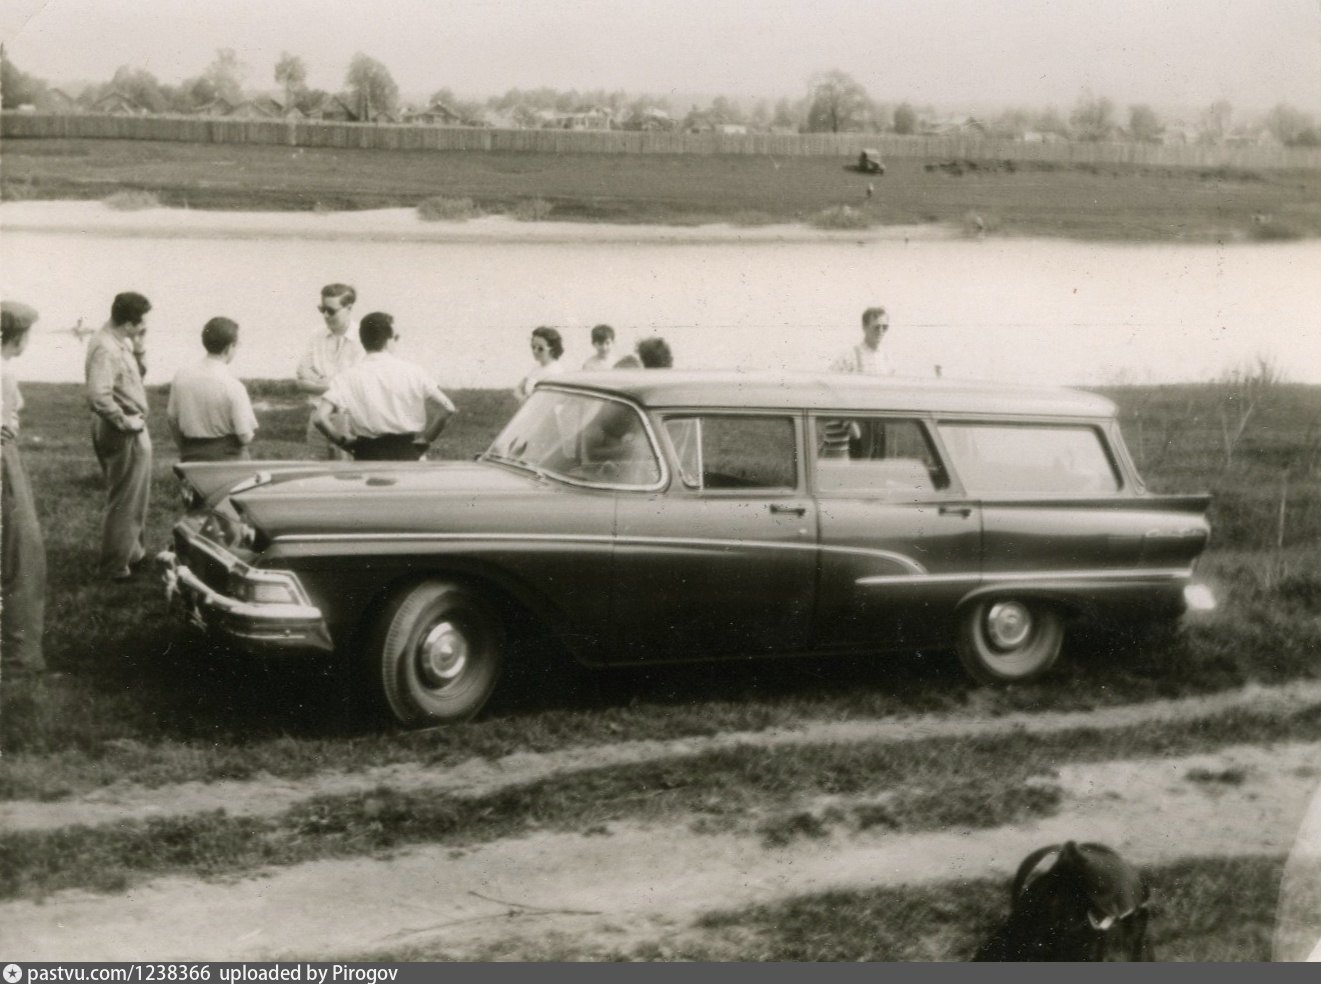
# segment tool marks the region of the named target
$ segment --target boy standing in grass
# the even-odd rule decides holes
[[[207,354],[200,362],[179,370],[172,383],[167,412],[167,417],[183,462],[237,460],[249,459],[248,447],[258,426],[246,388],[228,369],[238,345],[239,327],[232,319],[217,317],[209,320],[202,330],[202,342]]]
[[[97,574],[110,580],[125,580],[132,576],[132,568],[146,558],[144,536],[149,502],[153,449],[146,423],[148,404],[142,377],[142,344],[147,328],[146,319],[152,305],[146,297],[133,291],[117,294],[112,305],[111,318],[89,342],[85,364],[85,375],[93,417],[93,445],[106,482],[108,498]]]
[[[590,337],[595,354],[582,365],[583,370],[603,370],[611,368],[610,358],[615,338],[615,332],[609,324],[598,324],[591,330]]]
[[[10,371],[10,360],[22,355],[26,347],[31,326],[38,320],[38,312],[24,304],[5,300],[0,303],[0,379],[3,425],[0,429],[0,471],[2,475],[0,529],[3,556],[0,560],[0,634],[5,674],[38,673],[45,669],[43,642],[46,557],[32,489],[19,450],[19,412],[24,404],[17,383]]]

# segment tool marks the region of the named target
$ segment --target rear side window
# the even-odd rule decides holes
[[[1088,426],[1021,425],[946,422],[939,425],[939,431],[957,472],[968,491],[976,493],[1100,493],[1117,491],[1120,487],[1119,476],[1098,429]]]
[[[923,425],[918,420],[863,417],[817,417],[813,419],[816,457],[816,484],[819,491],[876,494],[912,492],[930,492],[947,488],[949,484],[947,474],[936,455]]]
[[[737,489],[792,490],[797,488],[798,465],[794,420],[784,416],[719,415],[668,417],[665,427],[677,458],[682,479],[689,487],[705,490]]]

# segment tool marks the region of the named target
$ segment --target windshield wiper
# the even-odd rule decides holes
[[[547,476],[545,470],[524,459],[518,457],[487,451],[481,455],[481,460],[488,460],[498,463],[507,464],[533,473],[544,480]]]

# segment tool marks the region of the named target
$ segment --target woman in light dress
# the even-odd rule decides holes
[[[533,368],[516,387],[514,392],[520,403],[526,400],[539,380],[565,371],[560,359],[564,351],[562,337],[556,329],[545,326],[539,326],[532,331],[530,342],[533,357],[537,364]]]

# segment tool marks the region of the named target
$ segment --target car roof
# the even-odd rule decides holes
[[[991,414],[1108,417],[1116,412],[1113,402],[1096,394],[1059,387],[1035,387],[987,382],[876,376],[860,374],[691,370],[621,370],[566,373],[542,379],[542,386],[571,386],[620,396],[652,408],[681,407],[907,411],[929,413]]]

